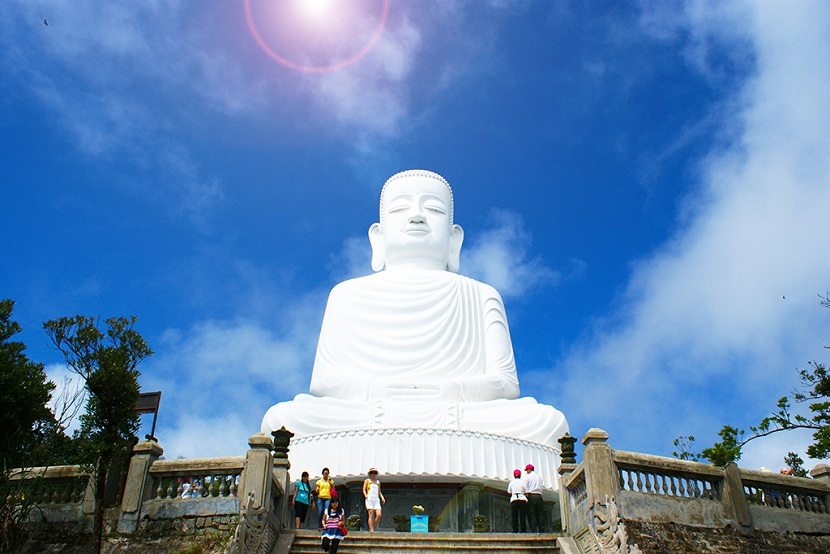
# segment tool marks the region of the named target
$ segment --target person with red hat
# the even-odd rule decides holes
[[[538,474],[534,473],[535,467],[531,464],[527,464],[525,468],[526,473],[523,479],[526,494],[528,501],[527,508],[528,528],[535,526],[536,533],[542,533],[546,532],[547,525],[545,524],[544,509],[544,505],[542,497],[542,491],[543,483],[542,478]]]
[[[512,523],[512,528],[514,533],[526,533],[526,513],[527,499],[524,484],[521,478],[522,474],[520,469],[515,469],[513,473],[514,479],[508,484],[507,491],[510,496],[510,500]]]

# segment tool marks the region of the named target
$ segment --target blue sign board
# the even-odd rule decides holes
[[[428,533],[428,523],[429,515],[410,515],[410,528],[411,532],[416,533]]]

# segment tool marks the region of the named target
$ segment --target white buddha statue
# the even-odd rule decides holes
[[[453,195],[448,182],[438,174],[417,169],[396,174],[385,183],[380,196],[380,221],[369,228],[374,275],[344,281],[332,289],[325,312],[308,394],[297,395],[294,400],[272,406],[262,420],[263,433],[284,426],[295,433],[296,438],[335,431],[390,428],[471,431],[527,441],[559,450],[556,440],[569,429],[562,413],[529,397],[521,398],[505,309],[501,297],[494,287],[457,274],[464,231],[453,220]]]

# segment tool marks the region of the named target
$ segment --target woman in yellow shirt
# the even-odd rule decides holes
[[[317,506],[319,517],[319,530],[323,530],[323,516],[329,507],[331,502],[332,492],[334,485],[334,481],[329,478],[329,468],[323,468],[322,473],[322,478],[316,482],[314,493],[317,498]]]

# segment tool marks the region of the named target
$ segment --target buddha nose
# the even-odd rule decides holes
[[[420,209],[416,209],[416,211],[410,215],[409,220],[410,223],[425,223],[426,220],[425,217]]]

